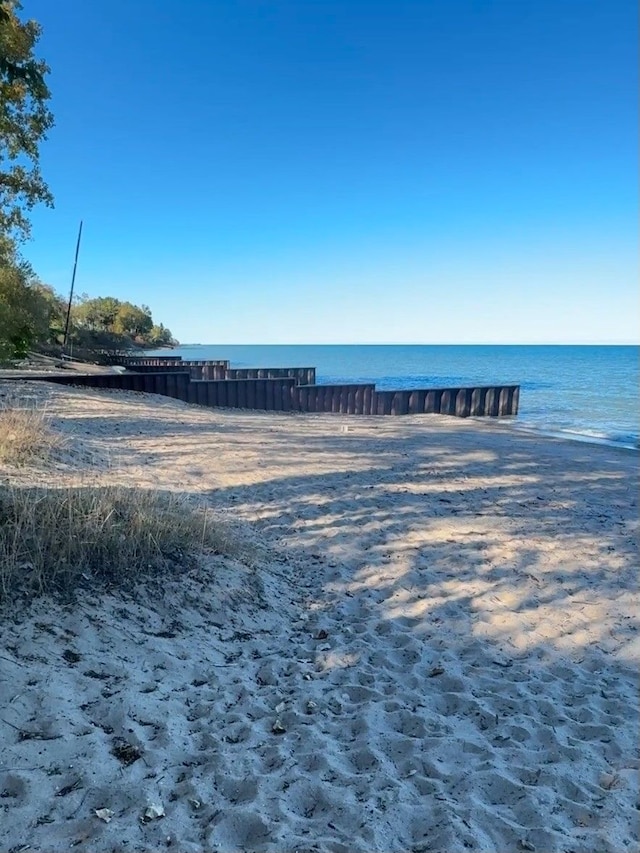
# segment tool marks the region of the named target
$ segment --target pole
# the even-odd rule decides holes
[[[66,348],[68,338],[70,317],[76,273],[83,223],[81,219],[80,223],[76,247],[70,292],[66,320],[63,342],[63,352]]]

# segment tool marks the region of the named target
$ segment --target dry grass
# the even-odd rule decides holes
[[[42,408],[16,398],[10,398],[0,404],[0,463],[12,465],[23,465],[39,460],[45,460],[62,444],[62,438],[51,429],[46,413]]]
[[[190,564],[195,556],[208,552],[238,554],[239,549],[228,529],[213,520],[210,512],[179,495],[113,486],[99,487],[29,488],[3,485],[0,489],[0,597],[9,598],[18,591],[42,591],[52,589],[70,589],[78,585],[119,584],[135,580],[143,575]]]

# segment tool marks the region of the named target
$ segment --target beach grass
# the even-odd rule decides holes
[[[61,446],[63,442],[62,436],[52,429],[46,412],[42,407],[19,398],[11,397],[0,403],[0,463],[19,466],[38,460],[45,460],[51,456],[52,452]]]
[[[77,586],[116,585],[134,581],[143,576],[169,569],[181,570],[193,564],[194,557],[207,553],[239,554],[239,544],[226,527],[215,521],[208,510],[179,494],[118,486],[67,486],[59,488],[5,485],[0,488],[0,597],[9,598],[18,591],[70,590]]]

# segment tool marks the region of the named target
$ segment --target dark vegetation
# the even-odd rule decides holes
[[[22,265],[0,259],[0,364],[24,358],[33,350],[54,355],[60,355],[64,338],[67,307],[65,300],[50,287],[40,282]],[[110,297],[90,298],[84,295],[72,305],[66,351],[91,360],[99,360],[102,356],[139,348],[171,346],[176,344],[169,329],[160,324],[155,324],[148,306],[139,306]]]

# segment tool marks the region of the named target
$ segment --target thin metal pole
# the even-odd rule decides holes
[[[82,232],[83,222],[81,220],[79,229],[76,247],[74,263],[72,277],[70,293],[67,312],[63,344],[63,352],[66,347],[68,338],[70,317],[76,273],[80,245]]]

